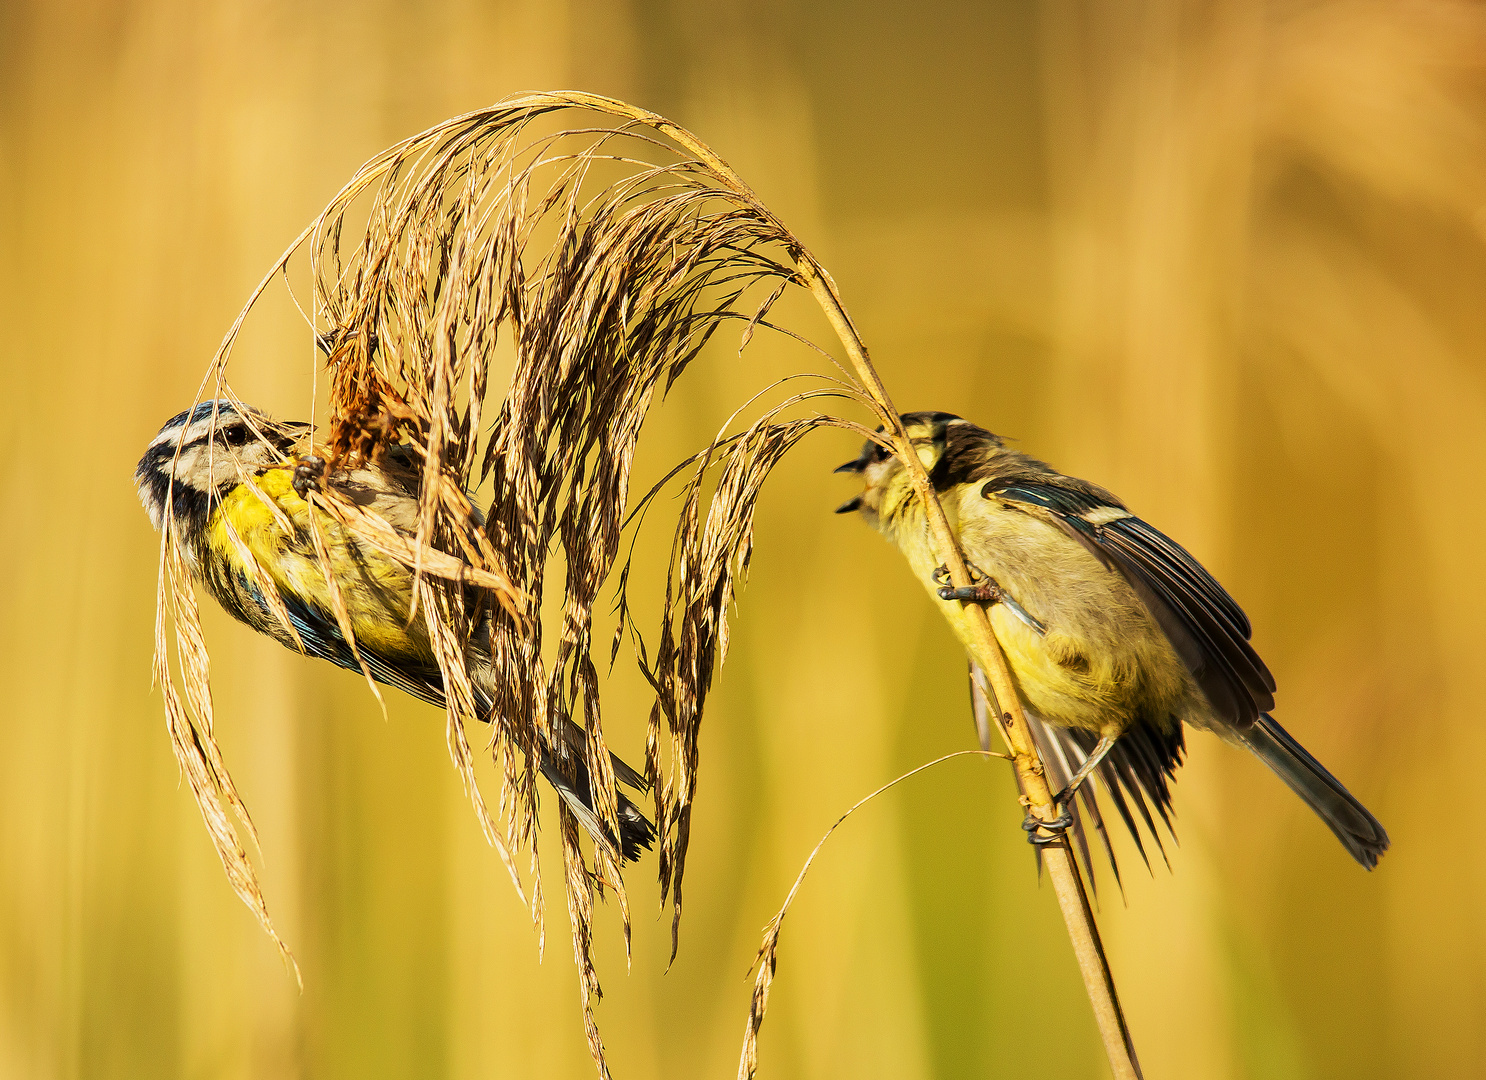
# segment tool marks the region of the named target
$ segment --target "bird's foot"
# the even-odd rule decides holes
[[[1027,832],[1028,842],[1037,848],[1059,842],[1074,823],[1073,815],[1070,809],[1062,805],[1062,795],[1054,799],[1054,806],[1060,809],[1059,816],[1051,821],[1045,821],[1033,816],[1029,810],[1021,827]]]
[[[1040,636],[1046,635],[1046,627],[1042,622],[1028,612],[1000,586],[998,582],[968,561],[966,566],[973,583],[967,587],[952,586],[947,565],[938,566],[932,576],[933,583],[938,586],[937,594],[942,600],[1004,605],[1009,612]]]
[[[309,492],[323,490],[323,479],[326,465],[323,459],[313,455],[298,460],[294,468],[293,489],[302,498],[307,498]]]
[[[931,575],[933,583],[939,586],[945,586],[951,584],[951,576],[947,564],[940,564]],[[988,576],[973,563],[967,560],[965,565],[973,583],[986,580]]]
[[[952,583],[947,565],[938,566],[932,576],[934,584],[939,585],[938,594],[941,599],[949,601],[956,600],[968,602],[997,603],[1004,599],[1005,595],[999,584],[972,563],[967,562],[966,566],[974,584],[966,587],[955,587]]]

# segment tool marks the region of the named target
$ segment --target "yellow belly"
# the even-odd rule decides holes
[[[317,557],[310,531],[311,509],[293,488],[291,466],[270,469],[227,494],[209,520],[205,542],[207,559],[253,583],[258,580],[248,560],[256,561],[283,597],[295,597],[327,614],[335,610],[324,570]],[[326,545],[332,572],[359,643],[389,658],[404,657],[432,665],[433,657],[421,619],[409,626],[412,576],[402,565],[351,537],[339,523],[322,512],[315,512],[315,523]]]
[[[974,485],[944,503],[968,559],[1046,627],[1041,635],[1001,603],[988,606],[989,621],[1025,705],[1051,724],[1099,733],[1115,733],[1143,720],[1165,728],[1177,720],[1197,720],[1207,712],[1205,700],[1162,631],[1124,577],[1108,568],[1056,524],[981,497]],[[917,526],[898,527],[895,537],[913,569],[964,645],[970,645],[968,608],[960,602],[939,600],[932,578],[936,563],[919,513]]]

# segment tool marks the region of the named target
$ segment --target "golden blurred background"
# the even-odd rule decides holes
[[[1147,1077],[1213,1080],[1486,1076],[1486,803],[1476,796],[1486,744],[1479,687],[1486,642],[1486,302],[1486,10],[1481,4],[1272,0],[753,4],[527,0],[336,3],[10,0],[0,7],[0,612],[0,1078],[590,1077],[556,860],[549,857],[546,958],[462,794],[434,710],[390,695],[386,722],[358,678],[300,658],[208,611],[220,739],[263,838],[268,902],[305,973],[302,994],[227,884],[172,756],[149,675],[157,543],[129,481],[136,458],[163,420],[192,401],[207,361],[260,274],[365,159],[399,138],[520,89],[574,87],[625,97],[685,124],[715,146],[831,267],[900,407],[954,410],[1111,489],[1201,557],[1247,609],[1280,688],[1278,717],[1390,827],[1394,849],[1369,876],[1259,763],[1198,733],[1176,789],[1180,846],[1149,876],[1125,848],[1126,898],[1103,876],[1101,922]],[[973,744],[962,657],[894,552],[857,522],[829,514],[850,488],[826,470],[855,453],[854,440],[826,433],[786,462],[763,499],[754,567],[707,720],[680,958],[666,971],[668,921],[654,907],[653,856],[629,876],[638,922],[628,972],[613,910],[600,916],[601,1022],[617,1077],[724,1077],[735,1073],[759,935],[818,836],[858,797],[920,762]],[[825,849],[788,921],[761,1057],[770,1077],[1101,1077],[1107,1072],[1050,888],[1037,885],[1007,769],[964,757],[906,783],[860,812]],[[700,446],[741,396],[801,359],[781,350],[744,369],[723,355],[686,375],[651,425],[650,474]],[[252,326],[233,366],[238,393],[290,417],[306,403],[314,348],[282,297]],[[623,659],[606,699],[610,743],[637,760],[648,701]],[[663,552],[667,529],[649,529],[641,555]]]

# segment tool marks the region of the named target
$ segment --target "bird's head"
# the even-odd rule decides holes
[[[203,525],[216,499],[241,482],[242,477],[281,462],[312,424],[274,421],[261,411],[247,406],[237,407],[227,400],[205,401],[169,419],[154,438],[138,463],[134,478],[142,502],[157,530],[163,526],[168,503],[178,523],[191,533]]]
[[[912,494],[911,484],[901,462],[890,449],[868,439],[858,457],[838,467],[834,472],[859,474],[865,482],[865,490],[836,509],[838,513],[862,512],[863,516],[876,523]],[[907,435],[925,469],[935,474],[946,454],[952,430],[958,426],[979,431],[957,415],[943,412],[924,411],[904,414],[900,418]]]

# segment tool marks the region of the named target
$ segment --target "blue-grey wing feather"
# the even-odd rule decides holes
[[[1099,511],[1126,508],[1087,485],[1060,477],[1065,483],[1024,481],[1003,485],[988,482],[983,493],[1045,510],[1107,564],[1117,569],[1137,589],[1207,695],[1220,719],[1237,729],[1245,729],[1274,706],[1274,679],[1250,644],[1251,626],[1239,605],[1184,548],[1138,517],[1126,516],[1104,521],[1089,519]]]

